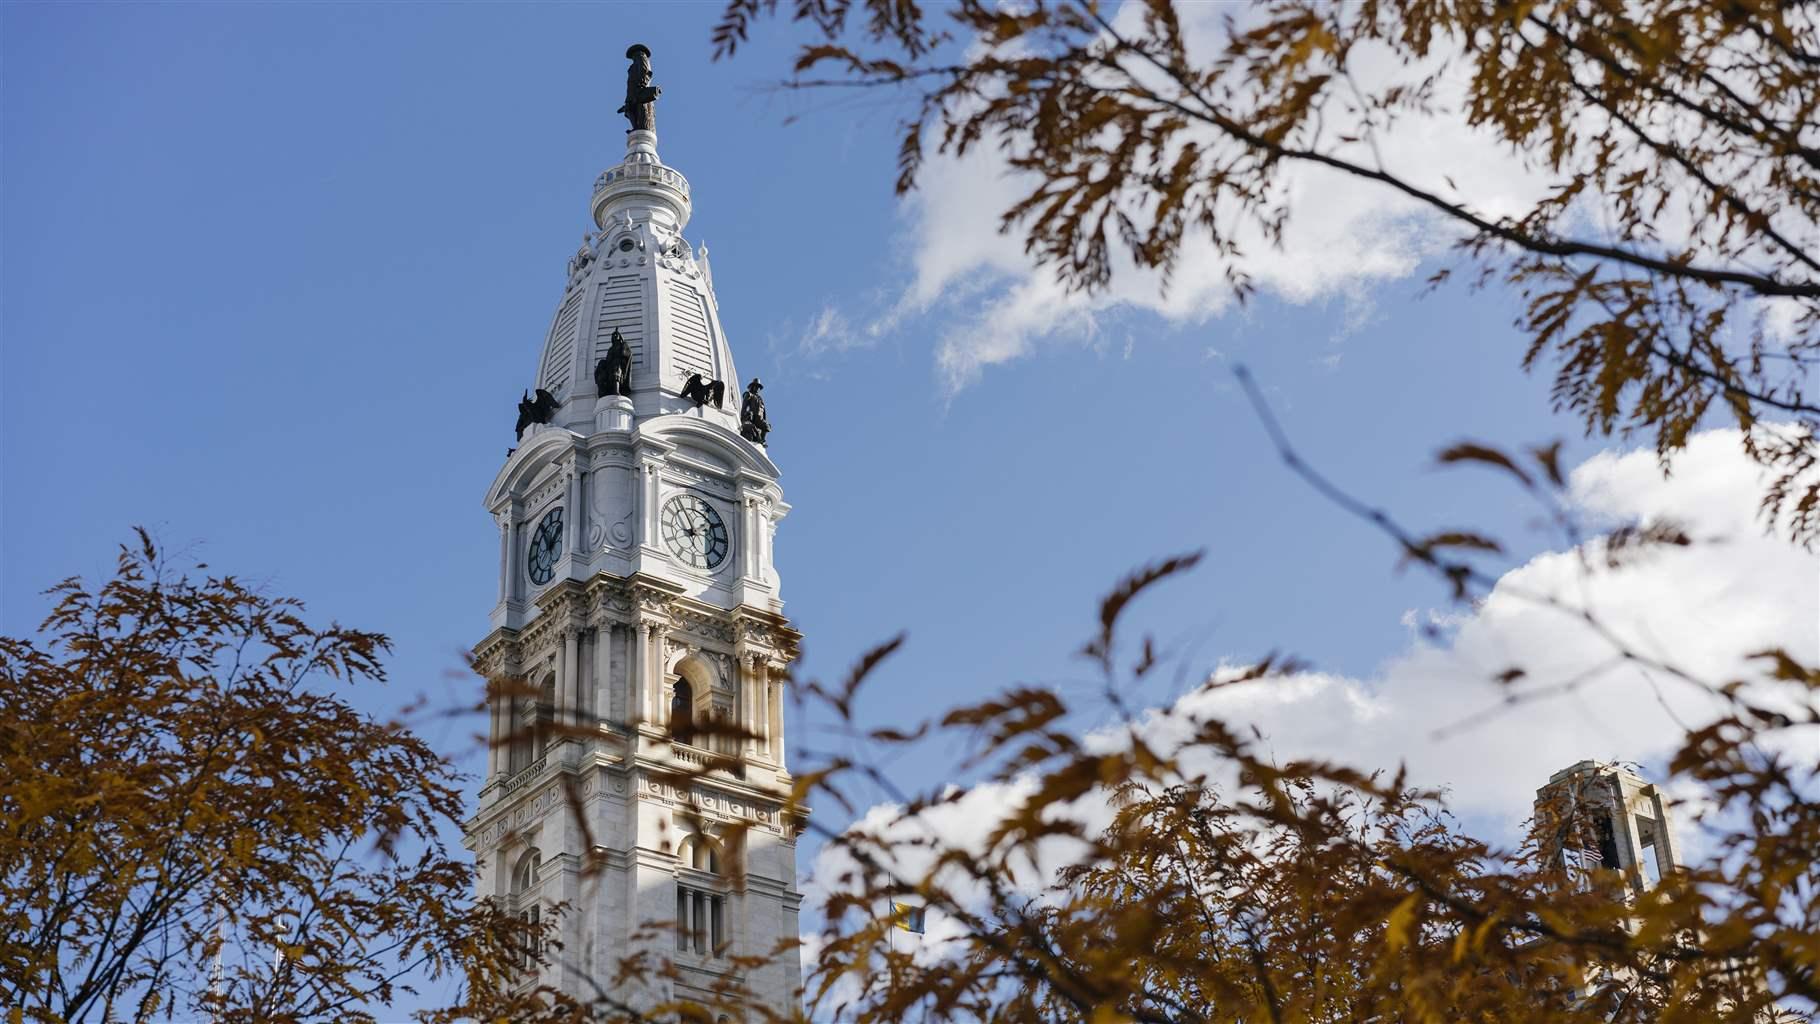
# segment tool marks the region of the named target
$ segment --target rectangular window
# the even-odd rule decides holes
[[[706,914],[707,894],[696,890],[693,894],[693,928],[692,935],[694,951],[698,953],[708,953],[707,942]]]
[[[676,898],[676,950],[718,956],[726,944],[726,928],[724,914],[725,899],[723,895],[678,884]]]
[[[1619,870],[1622,866],[1611,817],[1601,817],[1597,824],[1598,830],[1599,852],[1601,866],[1608,870]]]
[[[1662,845],[1658,841],[1658,832],[1654,820],[1640,815],[1635,818],[1640,845],[1644,848],[1644,854],[1639,865],[1647,886],[1652,888],[1659,884],[1663,875],[1664,858],[1662,854]]]
[[[540,905],[534,904],[521,914],[521,918],[528,930],[520,959],[520,968],[529,971],[536,970],[538,958],[541,952]]]

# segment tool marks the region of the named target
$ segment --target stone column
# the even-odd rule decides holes
[[[667,675],[666,666],[667,657],[666,640],[669,630],[666,625],[658,623],[652,625],[652,654],[649,667],[651,675],[648,681],[648,688],[653,704],[651,716],[652,721],[667,730],[669,726],[668,704],[664,684]]]
[[[565,552],[579,563],[585,565],[587,561],[583,556],[585,512],[581,505],[582,497],[582,486],[581,475],[578,469],[572,467],[566,472],[567,508],[565,531]]]
[[[649,642],[651,623],[639,619],[636,623],[632,646],[629,685],[630,689],[628,707],[629,717],[639,722],[649,721],[647,690],[647,664],[649,660]]]
[[[489,695],[487,703],[488,731],[487,766],[487,782],[491,782],[500,774],[502,749],[500,744],[503,733],[501,722],[503,716],[501,708],[504,698],[497,695]]]
[[[751,735],[748,741],[748,753],[756,756],[768,752],[768,737],[767,704],[763,680],[763,655],[749,650],[742,659],[742,699],[746,707],[746,728]]]
[[[761,682],[767,694],[768,727],[767,734],[772,761],[782,770],[786,768],[785,742],[781,701],[781,684],[773,677],[784,667],[780,664],[767,661],[762,668]]]
[[[595,628],[593,644],[594,666],[592,685],[592,709],[596,728],[612,714],[611,674],[612,624],[604,621]]]
[[[509,517],[497,512],[494,517],[500,531],[499,591],[498,600],[504,602],[510,598],[510,584],[512,568],[511,555],[511,525]]]
[[[593,660],[594,630],[582,626],[577,629],[577,668],[574,711],[575,723],[582,727],[590,720],[593,706]]]
[[[645,462],[643,468],[645,477],[641,512],[643,523],[639,541],[641,545],[654,545],[658,543],[659,533],[658,521],[659,517],[660,477],[658,464],[654,462]]]
[[[519,601],[523,599],[522,542],[523,524],[513,521],[508,524],[509,542],[507,599],[513,601]]]
[[[751,690],[751,676],[748,666],[750,654],[747,644],[742,639],[736,642],[733,663],[735,699],[734,718],[739,728],[749,735],[740,741],[738,752],[745,757],[753,754],[755,745],[751,734],[757,731],[753,726]]]
[[[769,501],[765,501],[761,509],[761,513],[758,517],[755,545],[760,546],[758,567],[755,571],[761,582],[770,583],[764,569],[772,565],[773,554],[772,549],[774,533],[778,517],[774,515],[775,505]]]
[[[748,496],[744,500],[744,521],[741,525],[741,533],[744,540],[741,553],[742,567],[741,576],[756,579],[760,577],[762,564],[761,558],[762,554],[761,546],[762,528],[757,498]]]
[[[1666,876],[1670,871],[1679,871],[1682,863],[1680,856],[1678,837],[1675,833],[1668,806],[1663,799],[1659,790],[1652,786],[1648,790],[1652,811],[1656,819],[1656,835],[1657,849],[1661,856],[1662,873]]]
[[[558,728],[572,723],[578,661],[577,656],[578,630],[572,626],[564,629],[562,635],[562,650],[557,672],[556,705],[553,717]]]

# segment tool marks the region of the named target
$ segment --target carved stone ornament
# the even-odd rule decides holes
[[[595,255],[592,244],[593,232],[584,232],[581,245],[574,256],[569,261],[567,269],[568,275],[571,280],[575,278],[593,262]]]
[[[730,496],[732,487],[726,480],[694,469],[680,463],[672,463],[668,468],[668,473],[671,477],[687,480],[694,485],[724,497]]]
[[[673,617],[679,629],[707,639],[728,643],[734,642],[733,629],[723,621],[713,616],[706,615],[678,608]]]
[[[702,271],[688,245],[679,234],[673,238],[669,244],[660,251],[657,260],[659,266],[671,272],[693,278],[702,277]]]
[[[668,615],[672,607],[672,598],[658,589],[642,586],[633,587],[633,598],[636,602],[639,611],[650,614]]]

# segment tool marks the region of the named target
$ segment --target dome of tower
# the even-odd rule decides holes
[[[681,396],[689,380],[697,374],[709,391],[719,390],[722,402],[703,405],[698,414],[737,432],[741,386],[721,324],[704,246],[694,249],[681,234],[692,212],[688,179],[659,160],[654,131],[629,131],[625,158],[597,178],[590,205],[595,226],[569,264],[567,282],[542,348],[534,386],[549,391],[562,405],[554,422],[579,430],[593,421],[598,390],[594,378],[595,364],[606,357],[616,330],[631,353],[630,390],[636,419],[697,409],[696,402]]]

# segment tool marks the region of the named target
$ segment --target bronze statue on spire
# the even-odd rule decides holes
[[[651,51],[645,44],[635,43],[626,52],[626,56],[632,62],[628,68],[626,100],[617,112],[624,113],[631,125],[629,132],[643,130],[654,131],[654,102],[661,94],[661,88],[652,84]]]

